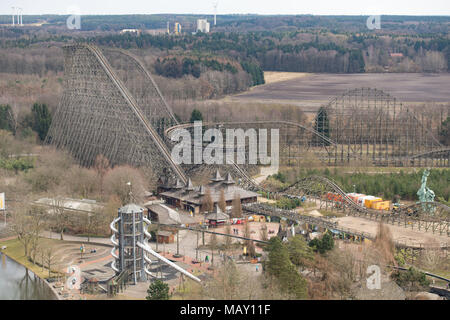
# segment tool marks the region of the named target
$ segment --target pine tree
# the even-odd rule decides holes
[[[148,297],[147,295],[146,300],[169,300],[170,297],[169,292],[169,286],[165,283],[158,279],[152,283],[149,287],[147,291]]]
[[[268,259],[265,263],[265,270],[269,276],[271,276],[278,280],[281,290],[293,295],[298,299],[305,299],[308,297],[306,280],[299,274],[295,266],[290,260],[288,248],[281,241],[279,237],[274,237],[269,240],[269,243],[266,249],[268,252]]]
[[[327,138],[331,137],[330,136],[330,132],[329,119],[327,110],[323,107],[320,107],[320,108],[316,116],[315,121],[314,129],[323,136]],[[328,146],[329,142],[322,139],[322,138],[315,136],[315,140],[316,144],[320,145],[324,145]]]
[[[199,110],[195,109],[194,109],[191,114],[190,122],[192,123],[196,121],[202,121],[203,119],[202,113]]]
[[[50,113],[46,104],[35,103],[32,108],[32,129],[37,132],[40,139],[42,142],[46,137],[51,124],[52,118]]]
[[[222,189],[220,193],[220,196],[218,204],[219,208],[224,212],[226,211],[226,203],[224,190]]]

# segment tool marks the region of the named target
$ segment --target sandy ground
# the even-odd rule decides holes
[[[394,240],[402,243],[406,243],[412,246],[416,246],[433,243],[448,244],[450,245],[450,238],[444,235],[434,234],[431,232],[426,232],[415,229],[414,230],[399,226],[389,224],[387,225],[391,231]],[[378,222],[369,220],[362,218],[350,216],[344,217],[333,219],[333,220],[338,222],[339,226],[364,232],[375,236],[377,232]]]
[[[262,182],[267,179],[268,176],[278,173],[278,167],[266,166],[261,166],[260,169],[260,173],[258,176],[254,177],[254,179],[258,184]]]
[[[317,217],[321,217],[323,216],[320,212],[316,210],[311,210],[313,211],[309,211],[305,212],[306,214]]]

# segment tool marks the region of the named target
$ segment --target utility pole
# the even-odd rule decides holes
[[[176,256],[177,258],[180,257],[179,250],[179,229],[177,229],[177,251]]]
[[[197,263],[199,261],[198,258],[198,244],[199,238],[199,234],[197,231],[196,236],[197,236],[196,249],[196,259]]]

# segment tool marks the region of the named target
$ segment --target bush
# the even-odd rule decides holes
[[[334,247],[334,240],[332,236],[328,233],[327,233],[323,235],[321,239],[314,239],[309,242],[309,246],[313,249],[314,252],[319,252],[317,253],[323,254],[333,249]]]
[[[169,300],[170,297],[169,292],[169,286],[165,283],[158,279],[152,283],[149,287],[147,291],[148,295],[146,298],[148,300]]]
[[[191,114],[190,122],[192,123],[196,121],[202,121],[203,119],[202,113],[199,110],[195,109],[194,109]]]
[[[426,274],[412,267],[410,267],[407,271],[403,271],[399,270],[395,271],[390,277],[401,287],[406,290],[413,291],[422,290],[430,285],[430,281],[426,278]]]

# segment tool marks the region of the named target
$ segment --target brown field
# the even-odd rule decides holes
[[[264,74],[266,84],[270,84],[278,82],[296,79],[310,75],[310,74],[306,73],[290,72],[275,72],[265,71]]]
[[[274,81],[270,80],[268,84],[254,88],[248,92],[229,97],[232,101],[239,102],[284,103],[293,104],[305,107],[305,111],[309,111],[309,108],[314,109],[326,102],[350,89],[363,87],[368,88],[376,88],[382,90],[403,102],[416,102],[414,103],[432,102],[441,103],[450,102],[450,74],[446,73],[440,74],[401,74],[397,73],[371,74],[303,74],[290,78],[283,73],[279,75],[278,80],[287,78],[289,80]],[[270,73],[270,79],[277,79],[275,73]]]

